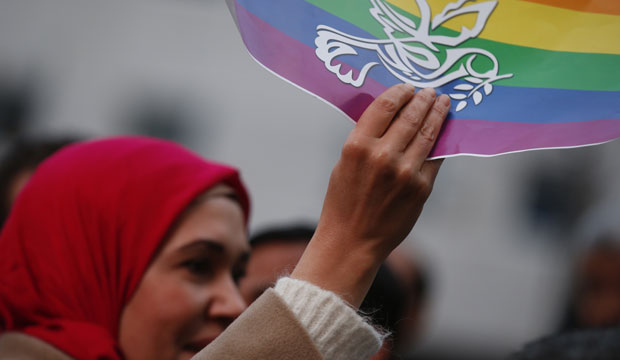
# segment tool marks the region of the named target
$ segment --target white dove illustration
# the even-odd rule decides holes
[[[357,87],[362,87],[370,69],[381,64],[396,78],[419,88],[440,87],[458,79],[463,79],[471,84],[464,83],[456,86],[455,90],[468,91],[467,94],[458,93],[449,95],[456,100],[462,100],[457,106],[457,111],[462,110],[467,104],[464,100],[471,97],[477,106],[482,100],[482,94],[478,91],[481,87],[488,96],[493,90],[491,83],[500,79],[512,77],[513,74],[498,75],[499,65],[495,56],[487,50],[468,47],[454,48],[468,40],[476,37],[481,33],[499,1],[495,0],[466,4],[477,0],[460,0],[446,5],[442,12],[431,19],[431,10],[426,0],[415,0],[421,15],[418,25],[411,19],[399,13],[390,5],[382,0],[371,0],[370,14],[382,27],[387,39],[372,39],[356,37],[325,25],[317,26],[316,48],[315,52],[318,58],[323,61],[328,71],[334,73],[344,83]],[[357,55],[360,49],[369,50],[376,53],[378,60],[366,63],[355,78],[352,70],[341,74],[341,63],[334,63],[335,58],[345,55]],[[435,34],[434,31],[446,21],[469,13],[477,13],[476,22],[472,28],[463,26],[460,33],[454,37]],[[478,56],[491,60],[492,68],[482,73],[476,71],[472,65]]]

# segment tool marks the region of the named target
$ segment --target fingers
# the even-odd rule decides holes
[[[384,136],[385,139],[392,149],[400,152],[405,150],[408,145],[424,123],[427,114],[433,105],[436,97],[435,89],[431,88],[419,90],[421,91],[414,95],[413,99],[406,104],[389,127]]]
[[[447,95],[442,95],[436,98],[430,111],[429,111],[423,124],[405,151],[404,161],[410,163],[421,170],[425,160],[428,156],[434,145],[441,129],[443,123],[448,113],[450,105],[450,101]]]
[[[402,107],[410,101],[414,94],[414,90],[413,86],[406,84],[400,84],[392,87],[387,90],[372,102],[360,118],[355,129],[365,135],[378,138],[382,136],[388,128],[394,117]]]
[[[436,178],[444,159],[437,159],[433,160],[425,161],[422,166],[421,172],[423,177],[427,179],[429,184],[434,184],[435,178]]]
[[[414,95],[414,88],[408,85],[402,84],[390,88],[373,102],[359,120],[356,130],[348,140],[343,149],[343,154],[352,153],[349,157],[356,158],[358,153],[375,154],[377,158],[390,164],[399,164],[416,172],[415,176],[422,176],[432,184],[438,172],[442,161],[425,161],[434,145],[450,108],[450,101],[448,96],[444,95],[437,97],[434,89],[423,89]],[[376,138],[377,142],[368,143],[358,135],[363,135]]]

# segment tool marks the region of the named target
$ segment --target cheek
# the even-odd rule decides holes
[[[136,358],[167,359],[178,358],[183,347],[200,328],[203,322],[204,305],[206,301],[204,293],[201,289],[177,278],[167,277],[152,277],[146,276],[143,280],[131,301],[125,308],[121,321],[120,336],[120,344],[128,359]]]

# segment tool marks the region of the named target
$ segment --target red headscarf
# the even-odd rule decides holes
[[[118,346],[118,330],[121,311],[130,299],[154,254],[161,245],[174,220],[194,198],[216,184],[223,182],[233,187],[238,195],[247,219],[249,208],[248,196],[235,170],[226,166],[206,161],[178,145],[166,141],[141,137],[122,137],[75,144],[65,148],[41,165],[19,197],[0,237],[0,331],[20,331],[39,338],[55,346],[76,359],[122,359]]]

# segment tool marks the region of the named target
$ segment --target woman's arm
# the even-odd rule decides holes
[[[304,280],[337,294],[344,300],[356,308],[361,304],[381,264],[389,254],[408,234],[417,220],[429,195],[442,160],[426,160],[436,140],[449,109],[449,99],[445,94],[437,98],[433,89],[424,89],[415,94],[412,86],[401,84],[389,89],[375,100],[364,113],[344,144],[341,156],[332,173],[318,227],[302,258],[292,274],[293,278]]]

